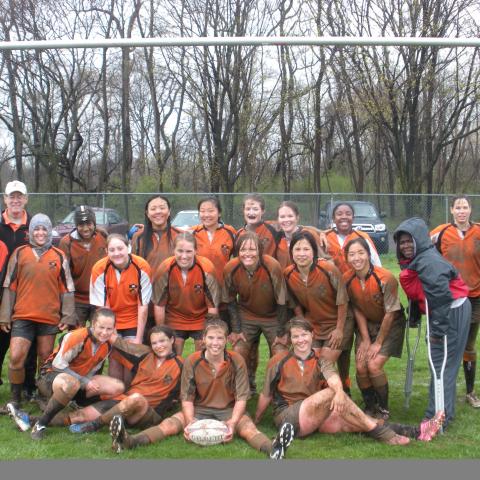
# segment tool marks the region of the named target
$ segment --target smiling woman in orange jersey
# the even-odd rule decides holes
[[[49,398],[47,405],[41,416],[36,421],[31,432],[32,440],[42,440],[47,426],[54,417],[67,406],[70,401],[75,398],[79,403],[88,403],[88,400],[101,395],[114,396],[124,391],[124,384],[118,380],[104,375],[99,374],[104,362],[110,353],[111,347],[108,343],[115,329],[115,315],[110,309],[99,309],[93,316],[91,327],[83,327],[70,332],[61,339],[59,344],[43,365],[38,382],[40,392]]]
[[[69,325],[76,326],[76,316],[74,310],[74,288],[68,263],[62,251],[52,246],[52,227],[50,219],[46,215],[38,214],[31,218],[29,229],[30,244],[16,248],[10,258],[5,279],[0,318],[0,325],[3,331],[11,331],[9,374],[13,402],[18,405],[21,400],[21,393],[25,375],[24,365],[32,340],[37,339],[37,349],[39,360],[43,363],[53,350],[55,335]]]
[[[190,337],[194,339],[196,351],[201,348],[203,330],[207,313],[217,314],[220,297],[220,291],[215,276],[215,268],[211,261],[196,254],[196,240],[190,232],[183,232],[176,237],[174,243],[174,256],[167,259],[161,264],[156,273],[153,284],[153,299],[156,323],[169,325],[175,332],[175,345],[178,355],[182,354],[185,340]]]
[[[195,227],[193,233],[197,243],[197,254],[209,259],[214,265],[216,278],[220,286],[223,279],[223,270],[226,264],[230,259],[234,251],[234,243],[236,231],[232,226],[224,224],[221,220],[221,206],[219,200],[215,197],[208,197],[199,201],[197,206],[202,224]]]
[[[294,264],[283,270],[291,302],[296,315],[304,316],[313,325],[314,339],[313,347],[319,350],[321,358],[335,362],[339,356],[346,343],[350,343],[354,325],[346,322],[348,298],[343,280],[340,272],[331,262],[318,257],[317,243],[312,235],[306,231],[294,233],[290,246],[290,251]]]
[[[403,314],[398,295],[398,282],[391,272],[381,267],[372,266],[370,252],[367,242],[362,238],[357,238],[349,241],[345,247],[346,259],[352,270],[345,273],[343,277],[354,312],[357,326],[356,361],[357,382],[365,403],[365,411],[371,415],[385,420],[389,418],[389,406],[388,401],[389,389],[388,380],[383,367],[391,356],[401,357],[405,327],[405,318]]]
[[[361,231],[353,230],[354,209],[352,205],[346,202],[341,202],[334,206],[332,213],[332,219],[335,226],[325,232],[327,243],[328,243],[327,252],[332,258],[335,264],[342,274],[349,270],[349,266],[346,261],[344,251],[344,246],[352,239],[361,237],[367,241],[370,251],[372,264],[376,266],[381,266],[381,262],[375,247],[368,234]],[[340,375],[344,384],[344,388],[349,389],[350,385],[350,380],[349,376],[350,364],[351,344],[343,350],[337,363]],[[347,318],[353,322],[352,315],[350,311]]]
[[[223,282],[223,271],[226,264],[233,255],[236,231],[232,226],[224,224],[221,220],[221,206],[217,197],[208,197],[199,201],[197,207],[202,224],[194,228],[193,233],[197,243],[197,254],[209,259],[213,264],[215,268],[215,275],[217,281],[220,287]],[[229,317],[225,304],[220,304],[219,309],[219,314],[223,320],[230,324]]]
[[[268,343],[271,355],[286,348],[286,341],[284,327],[286,320],[286,294],[285,285],[280,264],[273,257],[263,254],[261,239],[254,233],[248,232],[241,235],[236,242],[236,252],[238,257],[229,261],[225,267],[224,274],[223,301],[228,304],[232,325],[232,333],[230,337],[235,351],[241,354],[247,362],[252,347],[263,333]],[[254,372],[250,372],[252,382]]]
[[[159,265],[167,258],[173,255],[173,242],[175,238],[181,231],[171,225],[171,208],[169,200],[164,196],[160,195],[156,195],[148,199],[145,208],[145,219],[143,228],[136,232],[133,236],[131,242],[131,252],[147,260],[153,272],[155,272]]]
[[[466,385],[466,403],[475,408],[480,408],[480,400],[474,391],[477,353],[476,342],[480,321],[480,224],[471,221],[472,208],[470,200],[464,195],[460,195],[453,198],[451,202],[450,209],[453,219],[452,223],[440,225],[430,232],[432,240],[441,254],[457,268],[469,289],[469,297],[472,307],[472,312],[468,338],[463,357],[463,363]]]
[[[151,281],[151,272],[149,264],[142,258],[128,252],[128,242],[124,236],[117,234],[111,234],[107,239],[107,257],[97,262],[92,269],[90,288],[90,304],[98,306],[108,306],[115,312],[117,323],[117,332],[124,338],[138,344],[142,342],[152,290]],[[110,361],[109,374],[118,378],[127,380],[128,373],[114,361]]]

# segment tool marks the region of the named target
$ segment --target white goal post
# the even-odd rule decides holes
[[[452,47],[480,47],[480,38],[420,37],[352,37],[314,36],[310,37],[296,36],[270,36],[266,37],[167,37],[145,38],[140,37],[122,38],[103,38],[64,40],[37,40],[0,42],[0,50],[60,49],[79,48],[143,47],[163,47],[167,46],[175,47],[241,45],[248,46],[279,46],[283,45],[324,46],[423,46]]]

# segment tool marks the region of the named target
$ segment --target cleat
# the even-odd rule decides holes
[[[374,418],[383,420],[385,421],[389,419],[390,415],[390,414],[389,410],[386,409],[379,406],[378,405],[375,412],[373,415]]]
[[[128,434],[126,431],[123,418],[121,415],[115,415],[112,419],[110,423],[110,432],[112,439],[112,449],[115,453],[119,453],[124,449],[128,448]]]
[[[292,424],[288,423],[283,423],[280,428],[278,433],[272,443],[272,450],[270,454],[270,458],[277,460],[285,458],[286,451],[289,446],[293,440],[294,436],[294,428]]]
[[[431,441],[441,430],[445,417],[444,411],[438,411],[432,419],[423,420],[420,425],[420,433],[417,440],[427,442]]]
[[[98,431],[98,430],[102,427],[93,421],[88,421],[90,422],[77,423],[71,424],[69,427],[69,432],[77,434],[90,433]]]
[[[470,405],[471,407],[476,408],[480,408],[480,400],[475,393],[475,392],[471,391],[473,392],[466,394],[466,403]]]
[[[12,402],[6,403],[6,408],[9,414],[12,419],[16,424],[21,431],[24,432],[28,431],[31,427],[29,414],[28,413],[18,409],[16,405]]]
[[[43,439],[45,435],[46,427],[36,422],[31,431],[31,436],[32,440],[41,440]]]

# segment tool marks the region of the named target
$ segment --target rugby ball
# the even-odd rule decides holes
[[[198,420],[190,424],[186,429],[189,435],[190,440],[194,443],[202,446],[215,445],[223,442],[228,432],[228,426],[223,422],[213,419],[205,419],[201,420]]]

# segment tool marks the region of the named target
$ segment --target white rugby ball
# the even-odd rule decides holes
[[[187,431],[192,442],[202,446],[215,445],[223,442],[228,432],[228,426],[223,422],[213,419],[204,419],[202,420],[198,420],[194,422],[187,427]]]

